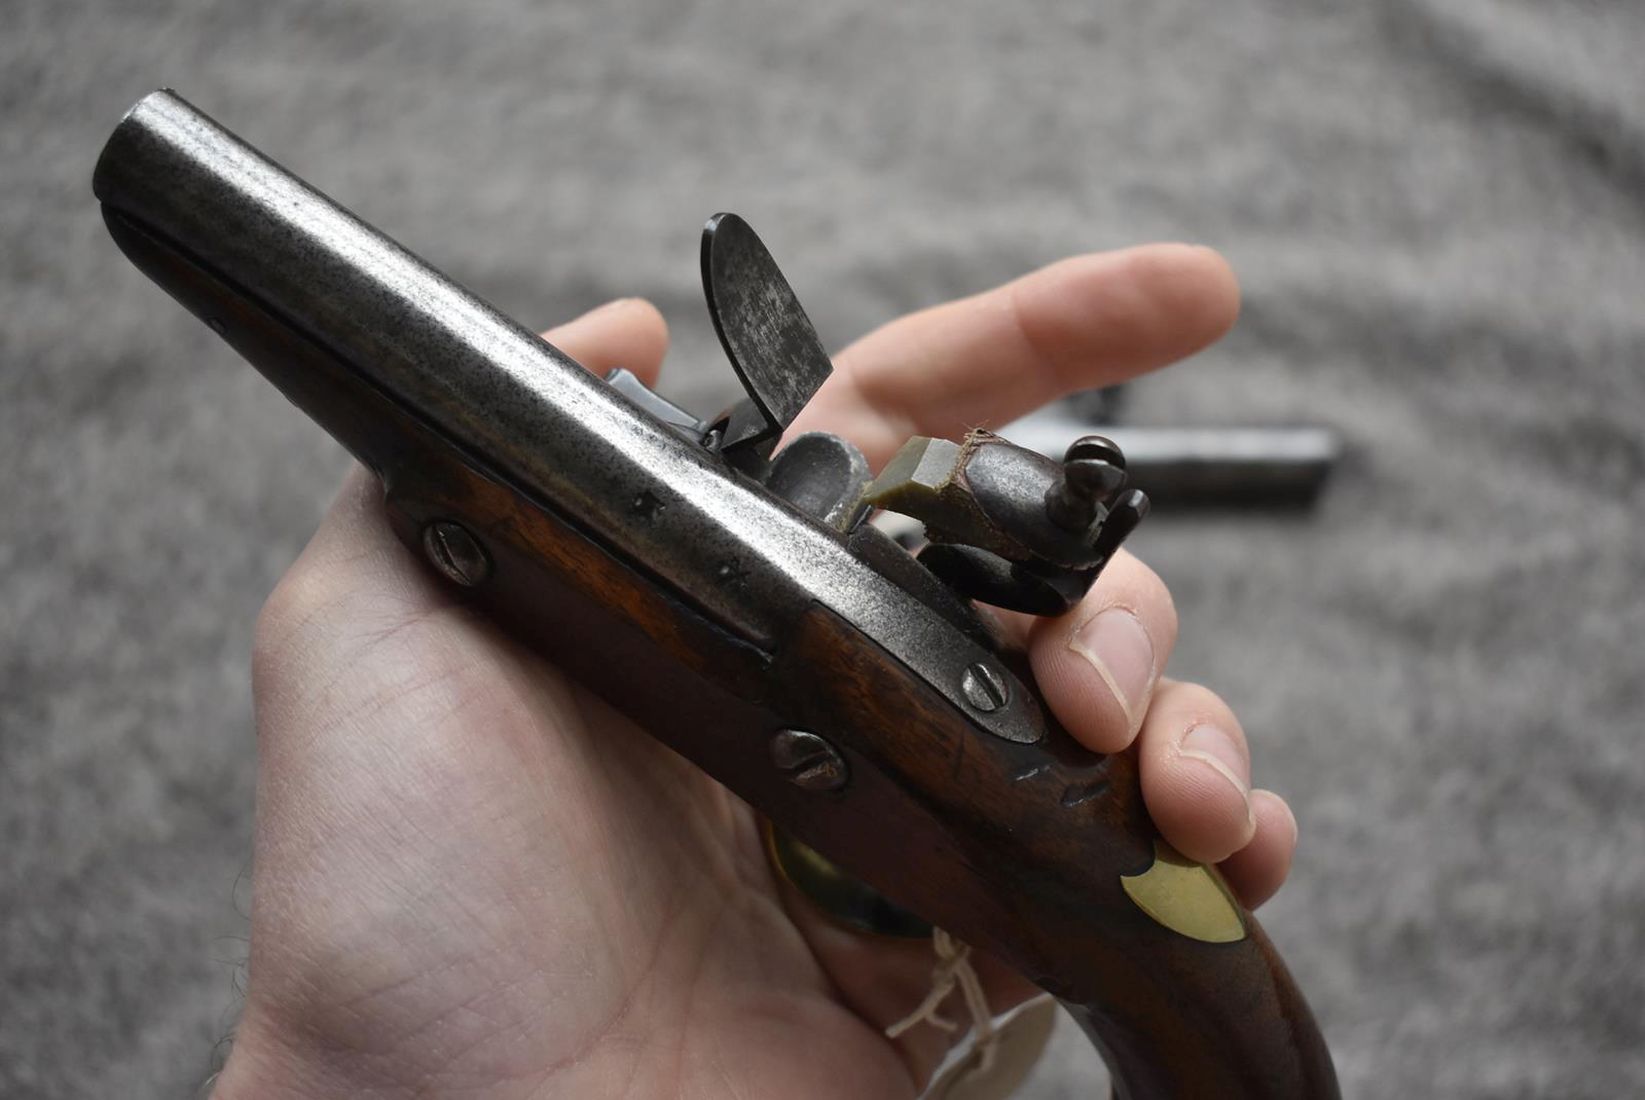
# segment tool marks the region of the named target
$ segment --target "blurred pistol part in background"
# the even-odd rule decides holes
[[[1124,455],[1130,484],[1146,493],[1158,508],[1307,510],[1317,502],[1343,451],[1340,436],[1333,428],[1320,425],[1161,427],[1132,426],[1108,422],[1123,402],[1123,390],[1114,388],[1080,395],[1005,426],[1000,433],[1019,445],[1054,457],[1060,455],[1068,439],[1095,431],[1113,441]]]

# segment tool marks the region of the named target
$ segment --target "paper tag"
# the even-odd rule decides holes
[[[924,1100],[1007,1100],[1026,1079],[1044,1052],[1053,1031],[1058,1012],[1056,1001],[1046,994],[1019,1007],[996,1027],[992,1043],[992,1056],[985,1068],[984,1050],[975,1047],[941,1071],[933,1080],[924,1095]]]

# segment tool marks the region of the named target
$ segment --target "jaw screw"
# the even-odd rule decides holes
[[[1062,475],[1045,494],[1046,516],[1061,529],[1078,533],[1087,531],[1097,516],[1099,507],[1111,500],[1125,482],[1125,460],[1117,445],[1103,436],[1091,435],[1076,440],[1065,452]]]

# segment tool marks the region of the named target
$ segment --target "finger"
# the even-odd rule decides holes
[[[618,366],[631,371],[649,386],[655,384],[668,344],[669,336],[666,321],[656,307],[644,299],[626,298],[610,302],[544,333],[543,338],[591,371],[602,376]]]
[[[1161,671],[1177,638],[1177,615],[1169,593],[1159,576],[1123,549],[1112,559],[1079,605],[1064,616],[1036,621],[1029,630],[1029,652],[1035,680],[1059,721],[1075,738],[1096,752],[1117,752],[1129,745],[1140,729]]]
[[[1188,857],[1203,862],[1219,862],[1246,847],[1253,839],[1257,824],[1250,795],[1250,758],[1245,735],[1231,709],[1217,694],[1200,685],[1166,680],[1157,690],[1139,739],[1139,765],[1143,797],[1150,815],[1166,840]]]
[[[1208,248],[1178,244],[1158,244],[1067,259],[983,294],[912,314],[876,330],[839,354],[835,373],[797,420],[794,431],[829,430],[850,437],[877,468],[911,435],[957,436],[970,428],[1004,423],[1069,392],[1112,384],[1178,360],[1222,336],[1238,314],[1238,285],[1225,259]]]
[[[1246,846],[1222,862],[1219,866],[1231,888],[1248,908],[1255,909],[1274,895],[1283,884],[1289,873],[1298,837],[1297,823],[1285,800],[1273,792],[1259,789],[1251,792],[1251,800],[1256,826],[1254,837]]]

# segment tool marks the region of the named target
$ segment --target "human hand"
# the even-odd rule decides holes
[[[912,1097],[947,1048],[949,1036],[925,1027],[888,1041],[881,1032],[924,997],[932,963],[928,948],[846,932],[819,917],[773,881],[751,810],[703,774],[464,607],[389,532],[376,482],[357,470],[259,620],[255,669],[259,758],[250,969],[244,1016],[218,1094],[323,1095]],[[900,319],[853,345],[793,430],[829,430],[853,440],[877,467],[910,435],[950,435],[1010,420],[1069,391],[1110,384],[1186,356],[1224,333],[1238,309],[1234,278],[1214,252],[1180,246],[1153,246],[1067,260],[992,292]],[[1012,619],[1047,702],[1070,733],[1100,752],[1138,745],[1145,801],[1167,840],[1193,858],[1218,864],[1247,905],[1260,904],[1286,877],[1296,825],[1278,796],[1248,789],[1249,757],[1238,721],[1210,690],[1159,678],[1176,636],[1175,610],[1160,578],[1122,551],[1073,613],[1055,620]],[[547,334],[565,352],[597,372],[621,365],[652,381],[667,345],[663,319],[647,303],[618,301]],[[983,961],[996,1010],[1030,992],[1023,981]]]

